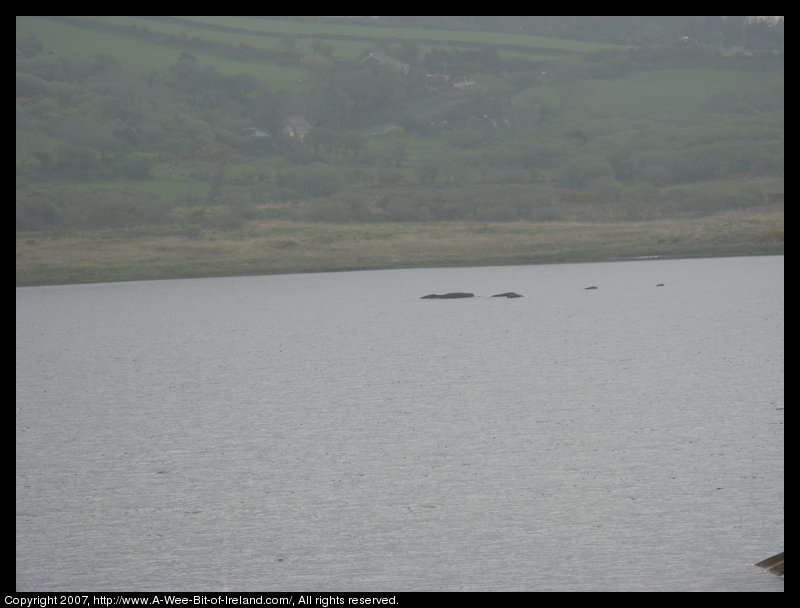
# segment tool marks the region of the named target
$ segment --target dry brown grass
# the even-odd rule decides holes
[[[205,232],[197,238],[148,230],[90,232],[58,237],[17,238],[16,251],[17,285],[113,281],[232,275],[429,266],[510,264],[603,260],[644,256],[676,257],[783,253],[783,211],[731,212],[704,218],[662,220],[647,222],[591,223],[567,222],[537,223],[474,223],[462,222],[359,224],[318,224],[275,221],[250,222],[240,230]]]

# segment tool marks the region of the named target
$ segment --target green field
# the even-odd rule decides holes
[[[546,58],[555,53],[585,53],[619,46],[536,36],[509,35],[490,32],[464,32],[445,30],[371,27],[360,25],[341,25],[329,22],[321,23],[308,18],[297,21],[284,19],[223,16],[207,16],[179,17],[181,23],[164,22],[144,17],[120,16],[94,17],[83,25],[53,21],[41,17],[17,16],[16,31],[47,41],[47,47],[51,52],[70,54],[113,54],[130,67],[144,71],[165,71],[181,51],[179,45],[150,42],[132,34],[104,29],[100,26],[115,25],[142,28],[179,37],[194,36],[232,46],[246,44],[257,48],[279,52],[285,50],[287,38],[293,40],[292,51],[311,54],[313,42],[324,40],[334,46],[333,57],[341,61],[358,61],[371,49],[385,39],[419,41],[421,51],[444,45],[456,47],[463,45],[496,45],[515,49],[503,52],[530,56],[544,52]],[[225,57],[216,52],[192,50],[200,59],[230,73],[247,73],[280,87],[293,88],[307,76],[305,70]]]
[[[784,134],[782,38],[769,28],[698,17],[404,17],[378,18],[188,16],[17,17],[17,279],[20,284],[393,266],[605,259],[641,255],[734,255],[782,251]],[[360,63],[370,53],[381,53],[406,63],[403,71]],[[311,129],[300,137],[282,136],[288,118],[301,116]],[[746,27],[749,48],[739,44]],[[270,137],[247,135],[257,128]]]

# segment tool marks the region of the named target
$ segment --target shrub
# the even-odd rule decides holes
[[[141,225],[162,225],[171,221],[171,205],[156,197],[131,188],[98,187],[87,190],[43,187],[18,190],[17,195],[17,230],[42,231],[87,228],[131,227]]]
[[[287,199],[294,198],[313,198],[330,196],[342,190],[346,184],[342,175],[334,169],[319,163],[315,163],[307,167],[285,171],[278,174],[275,179],[275,184],[278,188],[277,198]]]
[[[610,163],[603,157],[595,155],[587,155],[574,158],[566,163],[559,172],[557,179],[564,186],[576,188],[584,187],[596,180],[612,178],[615,176],[614,170]]]
[[[742,208],[760,205],[767,199],[761,188],[752,185],[743,187],[736,182],[717,184],[707,184],[677,187],[667,189],[663,194],[664,201],[676,211],[694,214],[707,214],[718,210]]]

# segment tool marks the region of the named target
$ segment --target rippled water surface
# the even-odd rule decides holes
[[[783,549],[783,256],[590,264],[381,271],[21,288],[16,289],[16,590],[551,591],[783,591],[783,581],[751,565]],[[473,291],[479,298],[425,301],[422,294]],[[520,292],[524,299],[489,298],[506,290]]]

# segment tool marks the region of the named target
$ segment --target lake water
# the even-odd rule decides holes
[[[499,267],[397,270],[16,288],[16,590],[149,591],[783,591],[783,580],[751,565],[783,549],[784,260],[782,256]],[[430,292],[472,291],[481,297],[455,300],[419,299]],[[489,298],[506,290],[520,292],[524,299]]]

